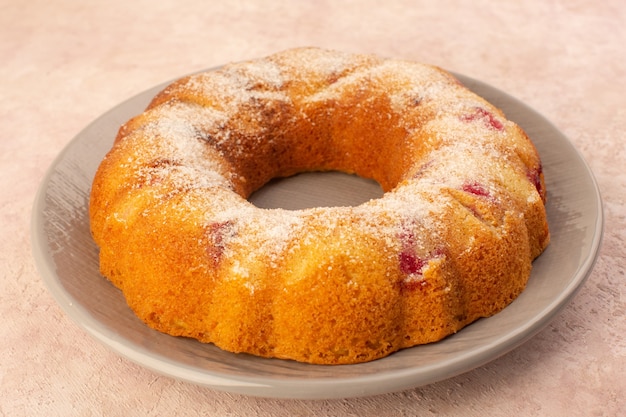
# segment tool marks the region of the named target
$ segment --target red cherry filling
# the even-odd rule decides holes
[[[225,242],[227,238],[233,234],[232,221],[226,221],[224,222],[216,222],[209,225],[208,228],[207,233],[209,244],[207,248],[207,252],[210,258],[214,261],[215,265],[219,264],[225,248]]]
[[[540,164],[537,169],[533,169],[528,171],[527,174],[527,178],[533,183],[539,194],[543,198],[544,194],[543,185],[542,187],[541,179],[542,171],[542,167]]]
[[[473,113],[464,115],[460,118],[466,122],[479,121],[483,121],[486,127],[500,131],[504,130],[504,124],[500,121],[490,112],[480,107],[476,107]]]
[[[403,273],[409,275],[417,274],[421,274],[421,269],[425,266],[426,262],[418,257],[414,254],[405,250],[399,254],[400,269]]]
[[[421,257],[416,254],[415,248],[417,241],[414,231],[407,227],[403,227],[399,235],[402,248],[398,255],[399,268],[404,277],[396,283],[401,291],[407,291],[427,288],[430,284],[423,279],[423,270],[431,259],[443,256],[443,251],[439,249],[434,250],[425,257]]]
[[[473,183],[467,183],[462,186],[462,190],[466,192],[477,196],[484,197],[489,197],[490,195],[489,191],[485,189],[482,185],[476,182],[471,182]]]
[[[400,269],[406,276],[405,278],[400,280],[396,284],[401,291],[413,291],[418,289],[423,290],[427,288],[431,285],[428,281],[423,278],[423,270],[430,260],[443,256],[443,251],[439,250],[436,250],[430,254],[427,259],[420,258],[408,249],[406,249],[400,252],[399,257]]]
[[[422,269],[426,263],[426,261],[418,257],[415,253],[414,248],[416,244],[416,237],[412,229],[405,225],[401,230],[399,234],[399,238],[402,248],[399,254],[399,264],[401,272],[407,275],[421,274]]]

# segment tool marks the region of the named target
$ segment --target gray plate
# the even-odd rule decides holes
[[[547,209],[552,237],[551,245],[536,261],[526,290],[510,306],[491,318],[479,320],[456,334],[437,343],[406,349],[379,360],[363,364],[334,366],[309,365],[290,361],[259,358],[244,354],[233,354],[193,340],[168,336],[149,329],[128,308],[121,293],[99,274],[97,249],[90,235],[87,205],[91,181],[99,163],[110,147],[119,126],[129,118],[141,112],[150,100],[164,85],[157,86],[119,105],[97,119],[74,138],[53,163],[41,185],[34,204],[32,222],[32,241],[34,258],[47,287],[66,313],[90,334],[119,354],[143,366],[165,375],[220,390],[258,396],[288,398],[335,398],[380,394],[428,384],[460,374],[482,365],[517,347],[543,328],[573,296],[589,275],[595,261],[602,238],[603,216],[599,191],[590,169],[567,138],[543,117],[519,101],[479,81],[459,76],[465,85],[504,110],[509,118],[520,124],[533,139],[542,157],[549,195]],[[263,206],[285,205],[285,201],[295,202],[293,208],[315,205],[360,202],[380,194],[377,184],[341,174],[310,174],[279,182],[254,196],[255,202]],[[329,188],[336,190],[337,200],[322,201],[321,196],[329,194]]]

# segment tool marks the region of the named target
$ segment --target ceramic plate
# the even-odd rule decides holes
[[[110,147],[119,126],[129,118],[141,112],[150,100],[164,85],[157,86],[119,105],[96,120],[73,139],[53,163],[40,187],[33,209],[32,236],[34,258],[47,287],[66,313],[90,334],[119,354],[147,368],[165,375],[220,390],[257,396],[312,399],[362,396],[391,392],[436,382],[468,371],[492,360],[520,345],[544,327],[574,295],[589,275],[596,258],[602,235],[603,218],[599,190],[590,170],[568,139],[543,117],[519,101],[479,81],[459,76],[464,84],[504,110],[509,118],[520,124],[534,141],[542,158],[549,196],[547,208],[552,237],[551,245],[536,261],[526,290],[511,305],[495,316],[480,320],[438,343],[406,349],[379,360],[362,364],[334,366],[313,365],[225,352],[213,346],[187,339],[168,336],[149,329],[128,308],[121,293],[99,274],[97,249],[89,234],[88,195],[95,170]],[[259,205],[271,205],[287,193],[289,201],[300,201],[302,206],[323,203],[315,200],[335,188],[339,197],[364,201],[380,192],[376,185],[341,174],[331,175],[321,174],[317,181],[314,174],[273,184],[269,193],[262,192],[255,195]],[[345,193],[359,184],[359,193]],[[343,204],[350,201],[334,201]]]

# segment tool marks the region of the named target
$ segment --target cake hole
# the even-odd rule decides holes
[[[383,191],[381,187],[376,181],[336,171],[328,172],[311,172],[298,174],[287,178],[277,178],[272,180],[251,195],[248,200],[259,208],[281,208],[291,210],[296,210],[317,207],[357,206],[370,200],[382,197]]]

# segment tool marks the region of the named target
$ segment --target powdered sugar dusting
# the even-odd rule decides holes
[[[234,233],[230,236],[239,243],[236,250],[226,242],[226,252],[228,256],[240,256],[239,247],[249,248],[241,261],[245,263],[259,262],[259,258],[268,259],[270,267],[275,268],[287,245],[295,238],[297,233],[304,225],[304,213],[280,209],[260,210],[249,203],[243,202],[240,204],[227,207],[206,219],[207,223],[216,222],[230,222],[234,228]],[[230,250],[238,251],[230,253]]]
[[[218,71],[194,75],[187,80],[185,86],[191,93],[200,97],[212,97],[214,100],[212,104],[230,114],[243,104],[256,100],[275,100],[290,101],[289,97],[282,89],[284,82],[283,73],[279,67],[265,59],[244,64],[233,64]]]
[[[210,231],[213,224],[228,224],[233,230],[220,241],[224,256],[238,259],[231,267],[237,276],[248,278],[252,264],[268,258],[270,267],[278,267],[294,239],[307,239],[308,220],[315,217],[317,226],[331,230],[341,223],[350,224],[360,232],[377,240],[389,251],[399,253],[406,248],[400,237],[407,228],[412,235],[410,250],[425,255],[432,254],[443,241],[441,215],[453,204],[445,189],[462,190],[469,179],[491,196],[498,197],[496,180],[499,162],[516,160],[516,152],[506,148],[507,127],[512,126],[496,110],[461,86],[449,75],[426,65],[305,49],[294,53],[225,67],[220,70],[191,76],[167,92],[172,98],[148,111],[146,122],[139,129],[145,140],[142,145],[153,149],[148,153],[159,157],[141,161],[137,176],[148,186],[163,181],[178,192],[205,189],[207,194],[203,227]],[[352,208],[329,208],[294,211],[258,209],[235,193],[235,181],[246,181],[235,160],[247,164],[255,156],[254,150],[272,136],[267,120],[272,109],[283,109],[305,119],[311,117],[306,113],[307,105],[338,101],[347,93],[357,96],[381,95],[388,100],[388,109],[406,132],[404,150],[413,152],[421,147],[430,147],[425,159],[412,161],[399,185],[383,197]]]

